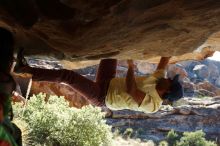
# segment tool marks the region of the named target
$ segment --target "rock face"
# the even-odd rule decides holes
[[[207,66],[202,64],[203,65],[196,65],[193,69],[193,70],[196,74],[198,77],[196,78],[203,80],[201,79],[209,78],[209,74],[208,67]]]
[[[220,62],[206,59],[207,60],[201,61],[187,61],[179,62],[176,64],[172,64],[168,66],[167,75],[167,77],[172,78],[177,74],[181,75],[179,79],[184,89],[184,96],[194,97],[197,96],[219,96],[220,94],[220,87],[219,89],[220,81],[219,76],[220,76],[219,72],[220,68]],[[156,68],[156,65],[154,64],[141,61],[142,62],[136,62],[137,68],[137,72],[140,72],[145,74],[149,74],[153,73]],[[126,73],[127,72],[124,72],[124,77]]]
[[[69,86],[65,84],[54,83],[42,82],[34,82],[32,83],[31,94],[39,94],[41,92],[45,93],[49,95],[65,96],[63,97],[69,102],[69,106],[72,107],[80,108],[85,105],[88,105],[89,103],[89,101],[87,100],[81,95],[72,88]],[[46,98],[45,100],[47,100]]]
[[[182,65],[178,64],[174,64],[176,65],[169,65],[167,72],[167,77],[171,78],[171,79],[177,74],[179,74],[179,78],[181,81],[185,79],[184,78],[188,77],[188,73],[187,72]]]
[[[23,97],[27,97],[27,98],[33,95],[33,94],[46,93],[47,95],[45,101],[47,101],[50,95],[63,96],[69,102],[69,106],[72,107],[80,108],[85,105],[89,105],[89,101],[81,95],[68,85],[63,83],[55,83],[43,81],[34,81],[30,82],[31,77],[30,77],[27,75],[22,75],[14,74],[13,76],[15,80],[19,86],[21,90],[21,94]],[[22,100],[17,99],[15,102],[21,102]],[[19,91],[16,92],[20,93]]]
[[[141,138],[142,140],[146,139],[148,140],[150,139],[154,141],[160,141],[164,139],[167,134],[167,132],[173,129],[174,130],[181,133],[186,131],[190,131],[203,130],[206,134],[207,139],[215,141],[220,144],[219,137],[220,139],[220,118],[219,116],[220,112],[220,108],[219,99],[216,101],[208,99],[203,101],[198,99],[191,100],[184,98],[185,101],[181,101],[181,105],[177,106],[173,108],[172,107],[168,108],[161,109],[161,110],[154,114],[146,114],[128,111],[114,111],[111,117],[107,118],[108,124],[113,125],[113,129],[119,129],[123,132],[128,128],[132,128],[133,130],[132,136],[136,138]]]
[[[218,82],[220,66],[220,63],[217,61],[207,60],[206,60],[198,62],[199,61],[183,62],[180,63],[188,73],[188,77],[184,80],[183,84],[187,85],[192,85],[185,88],[187,90],[186,94],[186,95],[191,96],[218,96],[220,90]],[[193,93],[195,90],[195,94],[187,94],[188,93]]]
[[[206,41],[206,43],[200,48],[209,47],[216,50],[220,50],[217,41],[220,37],[218,32],[220,29],[220,2],[216,0],[205,0],[201,1],[195,0],[128,0],[95,0],[91,1],[83,0],[23,0],[19,1],[15,0],[0,0],[0,26],[8,28],[12,30],[17,38],[17,47],[24,47],[26,55],[46,55],[70,61],[79,60],[90,60],[111,57],[122,59],[132,58],[135,59],[149,59],[156,56],[168,56],[173,55],[177,56],[192,52]],[[191,54],[187,54],[184,58],[187,59]]]

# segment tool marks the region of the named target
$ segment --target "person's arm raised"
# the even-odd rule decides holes
[[[126,89],[127,93],[133,97],[133,98],[138,104],[139,105],[141,104],[145,96],[145,93],[137,88],[136,82],[135,80],[134,69],[134,65],[132,60],[129,60],[127,61],[128,65],[128,69],[126,77]]]

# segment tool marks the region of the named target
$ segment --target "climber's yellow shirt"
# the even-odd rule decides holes
[[[129,95],[126,91],[126,78],[113,78],[110,82],[110,83],[105,101],[106,106],[110,109],[115,110],[129,109],[132,110],[137,111],[141,111],[147,113],[152,113],[158,111],[162,103],[162,100],[159,95],[156,89],[156,81],[159,79],[164,77],[164,70],[158,70],[148,77],[136,77],[136,82],[138,89],[146,93],[145,97],[140,105],[138,105],[135,101],[132,96]]]

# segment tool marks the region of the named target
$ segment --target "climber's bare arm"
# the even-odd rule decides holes
[[[156,70],[165,69],[166,69],[167,66],[171,57],[161,57],[161,58]]]
[[[138,104],[140,105],[145,97],[146,93],[145,93],[139,89],[137,87],[135,79],[134,70],[134,65],[132,60],[129,60],[127,61],[128,65],[128,70],[126,78],[126,81],[127,93],[131,95]],[[160,61],[157,67],[157,70],[164,69],[166,69],[167,66],[171,57],[161,57]]]
[[[133,97],[133,98],[138,104],[139,105],[141,104],[145,96],[145,93],[137,88],[136,82],[135,80],[134,69],[134,65],[132,60],[129,60],[127,61],[128,65],[128,69],[126,77],[126,83],[127,93]]]

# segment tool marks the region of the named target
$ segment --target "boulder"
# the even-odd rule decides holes
[[[143,74],[152,74],[156,69],[156,65],[145,61],[141,61],[137,62],[137,67],[138,71],[142,73]]]
[[[211,92],[214,94],[211,96],[219,96],[220,94],[220,88],[216,87],[208,81],[205,81],[203,82],[198,83],[195,87],[195,90],[205,90],[204,93],[206,91]]]
[[[214,81],[216,82],[214,82],[216,86],[220,88],[220,77],[219,77]]]
[[[213,50],[219,50],[220,13],[220,2],[215,0],[205,0],[201,1],[193,0],[189,1],[183,0],[97,0],[90,1],[84,0],[24,0],[20,1],[14,0],[0,0],[0,26],[10,29],[14,34],[16,38],[16,47],[24,47],[26,57],[41,56],[45,58],[56,58],[63,61],[69,61],[70,64],[75,61],[88,60],[96,60],[111,57],[119,59],[131,59],[148,60],[160,56],[176,56],[173,61],[192,59],[204,59],[208,54],[196,54],[208,47]]]
[[[218,79],[220,75],[219,72],[220,68],[217,68],[219,67],[214,64],[210,62],[208,66],[209,74],[209,81],[213,84],[219,87],[220,87],[220,84],[218,83],[219,82],[215,80],[219,80]]]
[[[187,80],[185,79],[182,83],[182,84],[184,91],[184,96],[186,97],[190,97],[194,96],[195,84],[189,80]]]
[[[197,75],[197,79],[200,81],[204,81],[202,80],[209,78],[209,69],[206,65],[202,64],[200,65],[196,65],[193,69],[194,73]]]
[[[37,94],[41,92],[46,93],[48,95],[47,98],[51,95],[64,96],[65,99],[69,102],[69,106],[72,107],[80,108],[85,105],[88,105],[89,103],[89,101],[81,95],[68,85],[67,84],[63,84],[46,82],[33,82],[31,90],[31,94]],[[47,100],[46,98],[45,100]]]
[[[169,65],[167,72],[167,77],[171,78],[172,79],[175,75],[179,74],[179,80],[182,81],[184,80],[184,78],[188,77],[188,74],[181,64],[175,64],[173,65]]]
[[[211,97],[216,96],[215,93],[209,91],[204,89],[197,89],[199,90],[194,90],[194,95],[192,96],[197,97],[201,97],[199,98],[207,97]]]
[[[62,83],[55,83],[43,81],[31,81],[31,77],[30,74],[13,74],[13,76],[17,82],[19,87],[20,87],[22,95],[25,97],[29,97],[34,94],[45,93],[47,94],[46,101],[50,94],[51,95],[64,96],[65,99],[69,102],[69,106],[79,108],[85,105],[89,104],[89,101],[73,89],[73,88],[66,84]],[[21,99],[20,101],[22,101]],[[19,99],[18,100],[19,102]]]
[[[130,111],[113,111],[112,117],[108,118],[107,121],[108,124],[112,125],[113,130],[116,129],[120,129],[122,132],[129,128],[133,129],[134,138],[139,138],[143,140],[152,140],[157,142],[163,140],[166,136],[169,131],[173,129],[174,131],[182,133],[186,131],[190,131],[203,130],[206,134],[207,139],[215,141],[220,145],[220,133],[219,129],[220,125],[220,116],[219,118],[220,110],[220,106],[219,101],[213,101],[209,98],[204,100],[198,99],[185,98],[180,104],[173,108],[169,108],[164,107],[156,113],[150,114],[139,113]]]

